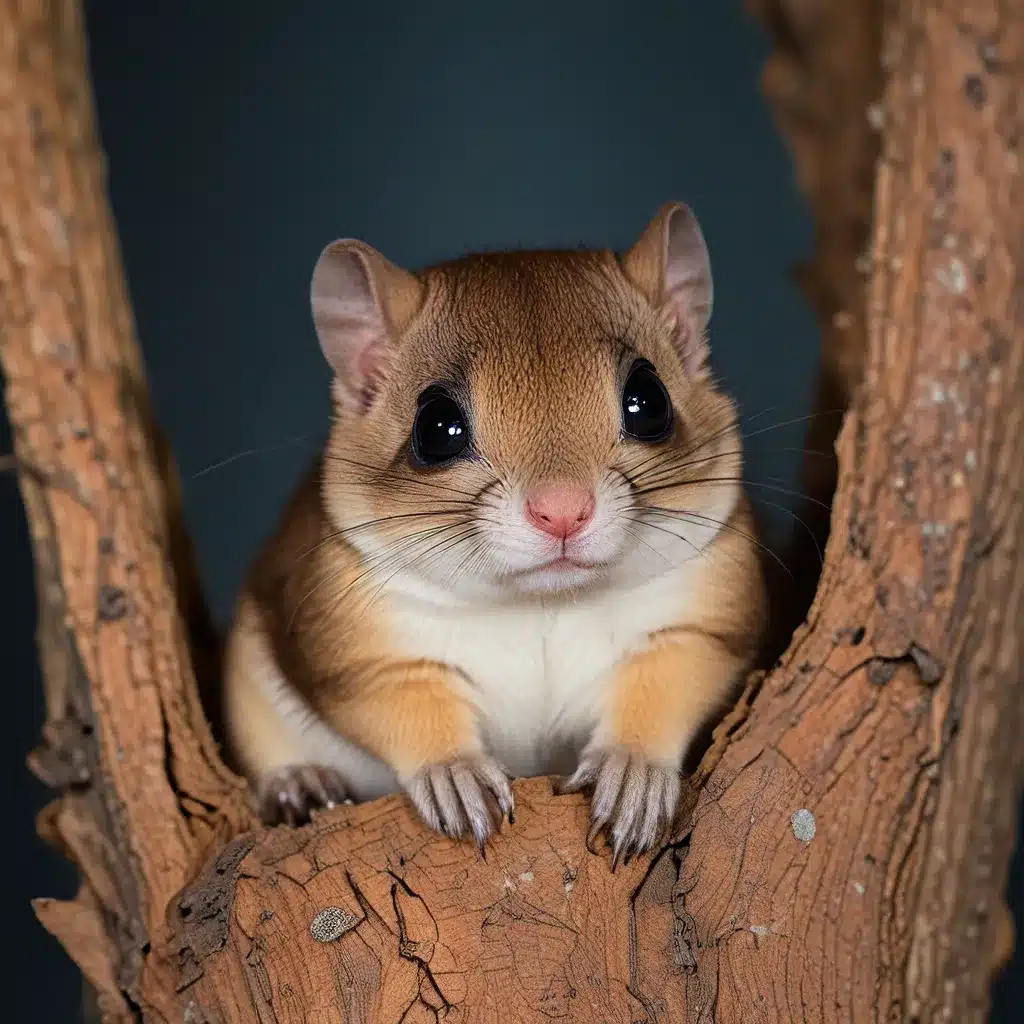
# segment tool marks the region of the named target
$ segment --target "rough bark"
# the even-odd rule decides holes
[[[882,126],[860,388],[841,434],[833,528],[815,605],[781,661],[721,726],[695,780],[675,843],[612,875],[606,854],[585,851],[585,800],[554,796],[546,779],[517,782],[520,813],[482,862],[474,850],[425,833],[399,797],[330,812],[302,830],[255,830],[240,783],[220,764],[200,707],[182,618],[193,583],[170,464],[151,424],[92,127],[76,4],[0,0],[0,353],[38,567],[40,630],[50,721],[34,767],[62,793],[40,825],[84,870],[76,901],[39,903],[39,915],[84,969],[108,1020],[239,1021],[712,1021],[983,1020],[991,972],[1008,948],[1003,892],[1021,780],[1024,700],[1019,678],[1024,579],[1020,494],[1024,492],[1024,336],[1019,292],[1024,210],[1019,164],[1024,86],[1024,8],[1020,0],[912,0],[888,6],[880,31],[888,80],[872,122]],[[811,24],[844,6],[793,0],[785,10]]]
[[[95,136],[78,3],[2,0],[0,10],[0,352],[24,498],[36,554],[39,636],[48,714],[42,745],[29,759],[33,771],[62,795],[41,814],[40,830],[69,853],[82,870],[84,881],[75,902],[39,901],[36,912],[80,965],[110,1019],[130,1018],[129,1006],[142,1000],[137,981],[148,944],[168,901],[192,874],[207,848],[252,822],[242,786],[221,764],[199,703],[190,661],[187,625],[204,626],[171,460],[152,423]]]

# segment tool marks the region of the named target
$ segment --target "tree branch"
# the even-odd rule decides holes
[[[845,384],[862,379],[839,441],[839,482],[823,576],[810,614],[772,674],[752,679],[745,698],[716,732],[670,846],[612,874],[606,853],[585,850],[586,801],[554,795],[547,779],[517,782],[518,818],[481,861],[475,850],[426,832],[399,797],[324,813],[305,829],[256,829],[242,783],[222,766],[202,712],[188,643],[204,633],[172,466],[151,419],[96,148],[76,3],[0,1],[0,278],[3,304],[0,349],[22,487],[35,547],[49,722],[32,767],[62,794],[41,816],[40,829],[83,868],[83,887],[74,902],[39,901],[37,910],[96,986],[105,1020],[276,1021],[576,1020],[681,1021],[908,1019],[982,1021],[992,967],[1008,950],[1003,891],[1021,782],[1024,702],[1017,678],[1024,616],[1021,511],[1024,334],[1019,296],[1024,207],[1019,169],[1024,23],[1020,0],[914,0],[885,6],[883,24],[862,8],[864,37],[879,40],[889,80],[871,121],[881,129],[864,349],[825,357]],[[818,53],[851,6],[791,2],[766,5],[808,82],[836,79],[787,130],[814,138],[833,114],[855,157],[819,157],[817,178],[793,133],[795,160],[818,216],[823,311],[853,310],[860,291],[849,263],[865,159],[861,104],[871,74],[844,98],[841,71]]]
[[[48,716],[43,745],[29,760],[37,775],[64,794],[43,813],[41,830],[75,858],[86,878],[76,901],[38,903],[39,917],[64,943],[99,992],[102,1008],[111,1019],[127,1018],[130,1003],[144,1000],[137,986],[145,951],[171,897],[194,872],[206,849],[252,822],[242,784],[223,768],[201,711],[183,621],[203,622],[168,450],[154,430],[96,143],[77,2],[0,3],[0,270],[3,330],[0,352],[24,499],[36,553],[40,643]]]

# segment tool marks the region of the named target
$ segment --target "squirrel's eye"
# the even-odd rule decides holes
[[[456,401],[444,392],[432,389],[421,397],[414,422],[412,436],[413,451],[417,461],[426,466],[438,465],[457,457],[469,446],[469,430],[466,418]]]
[[[650,363],[641,360],[636,362],[631,369],[623,391],[622,402],[622,428],[624,433],[631,438],[648,442],[657,442],[665,439],[671,431],[673,420],[673,408],[666,389]]]

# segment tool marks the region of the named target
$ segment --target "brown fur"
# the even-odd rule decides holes
[[[365,408],[357,408],[337,389],[335,420],[326,452],[293,500],[249,578],[233,634],[227,683],[234,737],[244,769],[258,782],[268,761],[282,762],[273,707],[253,683],[261,663],[271,660],[319,720],[389,766],[407,790],[432,766],[465,764],[502,808],[511,798],[494,779],[472,704],[473,680],[457,667],[394,648],[390,578],[406,553],[427,570],[448,551],[461,552],[451,580],[491,571],[476,531],[496,491],[519,494],[551,481],[590,487],[602,472],[642,478],[657,490],[636,500],[672,527],[674,510],[710,515],[741,474],[742,459],[733,406],[704,373],[687,373],[678,351],[680,334],[690,350],[702,340],[685,334],[699,329],[657,302],[662,227],[655,226],[621,262],[608,252],[540,252],[471,256],[429,269],[418,277],[377,267],[375,282],[392,342]],[[760,570],[748,503],[741,497],[708,550],[699,551],[700,613],[651,633],[648,643],[616,668],[605,729],[584,754],[576,785],[609,778],[607,750],[639,751],[642,766],[677,760],[695,727],[723,708],[756,647],[765,615]],[[427,473],[409,461],[410,431],[421,391],[440,380],[471,410],[472,433],[481,457]],[[619,438],[622,375],[637,356],[651,360],[672,397],[679,424],[673,438],[657,449]],[[450,830],[453,815],[475,831],[470,776],[456,768],[431,784],[437,820]],[[618,838],[640,850],[663,819],[640,801],[630,812],[633,835]],[[495,604],[553,603],[550,595],[494,594]],[[372,536],[384,553],[369,555],[353,546]],[[621,772],[622,793],[640,786],[626,765]],[[676,790],[670,781],[657,784],[666,802]],[[467,804],[445,807],[457,790]]]

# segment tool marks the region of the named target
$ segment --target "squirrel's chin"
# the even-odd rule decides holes
[[[588,588],[598,583],[607,576],[609,567],[601,564],[596,565],[560,560],[523,572],[518,572],[504,581],[510,590],[528,594],[560,593]]]

